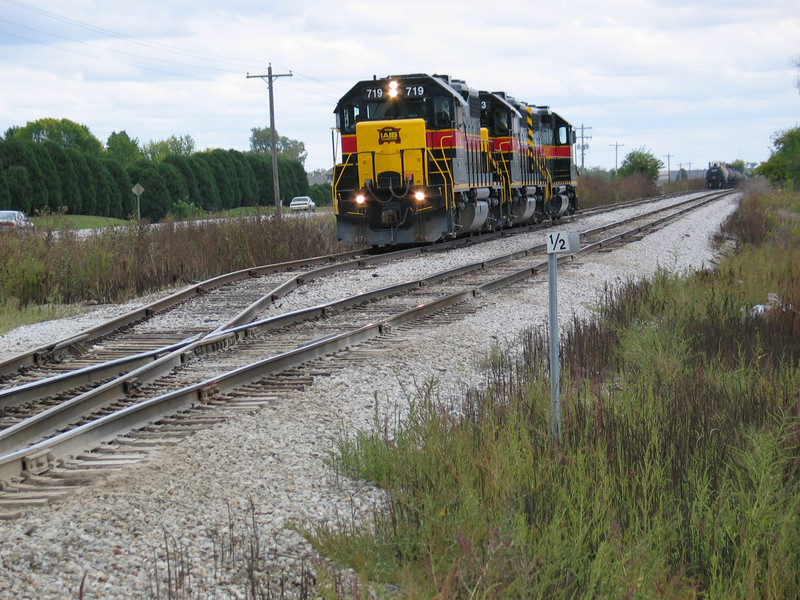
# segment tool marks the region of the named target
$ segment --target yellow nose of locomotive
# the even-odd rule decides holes
[[[411,176],[416,185],[425,185],[424,168],[426,141],[426,127],[424,119],[409,119],[359,122],[356,126],[356,134],[359,153],[358,164],[359,182],[360,186],[366,186],[367,179],[371,181],[373,186],[380,188],[402,186]]]

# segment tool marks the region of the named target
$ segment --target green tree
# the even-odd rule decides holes
[[[332,201],[332,188],[330,183],[322,183],[320,184],[314,184],[309,186],[308,193],[318,206],[330,205]]]
[[[214,210],[228,210],[237,206],[236,201],[238,194],[238,186],[234,180],[235,176],[235,170],[231,168],[228,155],[225,151],[218,149],[195,154],[195,156],[206,162],[211,171],[219,193],[219,204]]]
[[[163,160],[162,162],[157,164],[158,170],[164,182],[169,194],[170,199],[169,204],[169,210],[171,210],[173,204],[179,201],[188,202],[188,189],[185,178],[180,171],[175,166]]]
[[[292,165],[293,161],[284,155],[279,155],[277,159],[279,175],[279,185],[281,197],[281,202],[284,204],[288,203],[295,195],[303,195],[297,192],[299,186],[296,180],[296,172]]]
[[[51,155],[44,143],[36,143],[31,145],[33,151],[41,174],[43,184],[47,191],[47,204],[32,204],[31,209],[33,212],[50,210],[57,211],[62,204],[62,189],[61,180]]]
[[[631,151],[625,158],[617,173],[617,177],[625,177],[637,173],[641,173],[648,177],[652,182],[657,181],[660,171],[665,164],[642,146],[639,149]]]
[[[54,142],[48,141],[43,142],[42,147],[48,151],[57,173],[61,186],[61,196],[58,206],[53,206],[53,201],[50,202],[50,206],[55,209],[59,209],[64,206],[69,210],[74,212],[76,207],[81,206],[81,190],[79,181],[77,177],[73,163],[67,150],[62,146]]]
[[[308,183],[307,176],[300,162],[283,155],[278,155],[278,168],[280,191],[283,201],[287,201],[295,196],[308,194]],[[274,186],[272,172],[271,154],[247,153],[247,159],[258,183],[258,204],[263,206],[274,205]]]
[[[19,138],[15,137],[0,142],[0,162],[8,169],[14,167],[25,167],[27,174],[27,185],[23,187],[29,195],[25,198],[12,195],[12,202],[27,207],[19,209],[28,212],[48,206],[48,192],[33,143]],[[13,194],[19,194],[21,189],[12,190]],[[9,187],[13,182],[9,178]]]
[[[110,200],[109,205],[109,216],[120,219],[127,219],[135,216],[135,196],[132,191],[133,186],[131,182],[128,174],[122,163],[110,158],[104,158],[100,160],[108,171],[113,181],[113,187],[116,191]]]
[[[110,204],[114,202],[112,199],[112,195],[119,193],[112,177],[99,158],[89,155],[84,155],[85,160],[91,174],[95,192],[95,200],[94,205],[90,208],[84,202],[84,214],[102,216],[109,216],[110,212]]]
[[[245,156],[254,174],[258,188],[258,195],[256,205],[265,206],[274,204],[274,186],[272,176],[272,170],[271,155],[267,155],[259,153],[247,153]]]
[[[9,209],[24,211],[28,215],[31,211],[31,205],[30,200],[32,196],[32,188],[27,167],[14,165],[5,170],[5,175],[10,198],[11,199]]]
[[[75,206],[70,208],[73,214],[88,215],[94,214],[97,198],[96,188],[91,170],[87,162],[85,154],[73,149],[66,149],[73,166],[80,188],[80,202]]]
[[[257,204],[258,200],[258,182],[254,173],[244,153],[236,150],[227,150],[235,169],[241,195],[240,206],[253,206]]]
[[[12,199],[8,184],[8,180],[2,163],[0,163],[0,210],[5,210],[12,209]]]
[[[198,184],[198,179],[192,167],[192,161],[191,157],[172,155],[165,158],[163,162],[172,166],[178,170],[182,176],[186,187],[187,203],[200,204],[202,207],[201,194]]]
[[[800,185],[800,126],[776,133],[773,139],[773,149],[768,160],[764,162],[756,169],[756,173],[765,177],[775,184],[792,187]]]
[[[108,156],[122,164],[125,167],[131,166],[143,157],[142,153],[139,147],[138,139],[132,138],[124,130],[119,132],[112,132],[109,136],[106,144]]]
[[[209,153],[215,156],[223,168],[224,176],[229,188],[229,199],[227,205],[223,204],[223,208],[228,209],[236,208],[241,206],[242,192],[235,163],[229,152],[221,149],[214,149]]]
[[[289,199],[296,196],[307,195],[309,187],[308,182],[308,178],[301,162],[294,160],[289,160],[287,166],[287,168],[292,171],[294,182],[294,188],[291,194],[286,196]]]
[[[49,140],[68,148],[72,148],[93,155],[98,156],[102,153],[103,145],[91,132],[87,126],[65,119],[44,118],[29,123],[15,131],[14,138],[37,142]]]
[[[744,160],[742,159],[738,159],[731,162],[730,165],[732,168],[743,173],[745,173],[746,165]]]
[[[184,136],[177,136],[173,135],[164,140],[156,141],[151,140],[141,148],[142,153],[146,158],[155,162],[160,162],[168,156],[174,155],[183,156],[189,156],[193,154],[195,149],[195,143],[192,137],[188,134]]]
[[[298,161],[304,166],[307,157],[307,153],[303,142],[278,135],[276,142],[277,153]],[[271,127],[264,128],[251,128],[250,142],[251,150],[258,153],[271,153]]]
[[[221,205],[221,201],[218,187],[214,177],[214,173],[208,162],[202,158],[202,153],[189,156],[189,163],[196,179],[199,196],[199,200],[192,200],[193,203],[202,209],[211,212],[217,211]]]

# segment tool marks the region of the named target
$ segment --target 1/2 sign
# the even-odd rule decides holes
[[[579,233],[556,231],[552,231],[547,233],[547,252],[551,253],[577,252],[580,248]]]

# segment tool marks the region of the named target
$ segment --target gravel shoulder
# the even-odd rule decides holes
[[[284,397],[270,407],[201,432],[131,468],[12,521],[0,522],[0,599],[76,597],[85,574],[84,599],[154,598],[155,567],[164,575],[166,543],[176,544],[192,567],[195,597],[245,598],[245,589],[231,582],[230,575],[214,571],[213,552],[232,521],[236,530],[244,529],[253,509],[271,572],[296,573],[298,563],[312,554],[308,544],[287,525],[294,523],[323,523],[366,514],[381,498],[381,492],[368,484],[335,477],[323,462],[334,440],[343,429],[370,428],[377,412],[404,406],[415,387],[433,379],[441,397],[456,397],[468,387],[482,385],[482,365],[495,344],[512,345],[526,328],[547,323],[547,276],[514,288],[513,292],[480,296],[481,309],[459,322],[427,331],[423,337],[406,336],[388,353],[375,355],[375,360],[317,379],[308,390]],[[566,324],[572,316],[588,317],[604,286],[650,276],[660,267],[679,273],[711,266],[716,258],[710,239],[738,204],[738,197],[717,202],[641,241],[609,253],[596,253],[558,268],[559,321]],[[478,246],[430,260],[430,256],[404,262],[403,270],[377,266],[342,277],[337,284],[311,282],[276,306],[282,311],[340,298],[344,290],[377,288],[445,269],[450,261],[478,260],[478,253],[503,253],[544,239],[543,231],[498,242],[493,248]],[[23,327],[0,337],[0,360],[84,329],[93,323],[152,301],[148,299],[122,306],[102,307],[77,318]],[[581,221],[581,230],[599,225]]]

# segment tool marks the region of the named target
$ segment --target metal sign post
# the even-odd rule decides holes
[[[137,182],[133,188],[132,187],[132,192],[136,195],[137,201],[137,221],[141,221],[140,212],[140,197],[144,190],[143,186]]]
[[[575,252],[580,249],[579,234],[575,233],[552,231],[547,234],[548,269],[549,291],[549,330],[551,409],[551,434],[554,444],[559,445],[562,437],[561,422],[560,379],[559,336],[557,294],[557,254]]]

